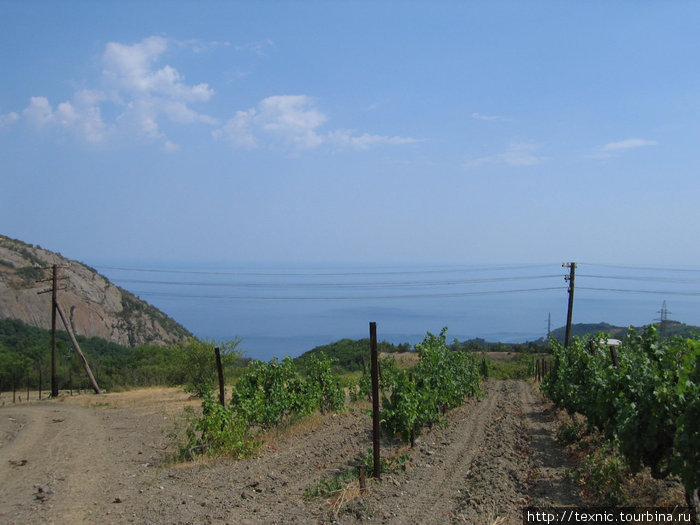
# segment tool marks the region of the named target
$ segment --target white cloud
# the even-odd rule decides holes
[[[7,114],[0,114],[0,129],[11,126],[14,123],[20,119],[19,115],[15,112],[11,112]]]
[[[604,145],[601,149],[605,152],[609,152],[629,149],[657,145],[656,141],[649,140],[636,138],[628,139],[616,142],[612,142]]]
[[[328,142],[338,147],[345,147],[355,149],[365,150],[377,145],[401,145],[422,142],[422,140],[408,137],[372,135],[367,133],[360,135],[353,135],[353,132],[349,130],[337,130],[329,133],[327,138]]]
[[[43,127],[54,120],[53,110],[47,98],[45,97],[31,97],[29,106],[23,110],[23,116],[32,124],[37,127]]]
[[[213,132],[214,137],[229,140],[234,146],[250,148],[262,146],[280,147],[297,151],[316,148],[324,144],[328,144],[340,148],[367,149],[373,146],[383,144],[405,144],[418,142],[418,139],[365,134],[355,135],[350,130],[334,130],[327,133],[320,133],[319,128],[328,121],[328,117],[315,107],[313,99],[303,95],[283,95],[265,98],[254,108],[244,111],[239,111],[221,128]]]
[[[263,40],[252,42],[242,45],[235,46],[235,51],[243,51],[252,53],[260,57],[266,57],[269,50],[273,48],[275,44],[272,40],[268,38]]]
[[[364,150],[381,145],[403,145],[421,141],[410,137],[379,135],[344,129],[322,130],[329,120],[312,98],[304,95],[276,95],[262,99],[255,107],[238,111],[222,125],[221,120],[202,111],[215,95],[215,90],[206,83],[188,83],[184,75],[174,66],[163,63],[171,51],[185,49],[197,52],[229,44],[224,42],[178,41],[158,36],[152,36],[132,44],[113,42],[107,44],[101,57],[101,70],[97,85],[75,92],[71,98],[55,105],[45,96],[32,97],[21,115],[14,113],[0,115],[0,127],[7,127],[20,118],[37,129],[70,132],[91,143],[100,143],[115,139],[130,142],[138,139],[158,142],[167,151],[177,150],[178,146],[167,136],[172,125],[187,126],[200,125],[213,127],[213,138],[226,140],[236,147],[245,148],[262,147],[294,152],[315,149],[325,145],[331,148]],[[238,47],[260,55],[275,45],[270,39]]]
[[[214,90],[206,83],[191,85],[185,83],[185,78],[172,66],[166,65],[159,69],[154,68],[155,62],[168,50],[169,41],[163,37],[153,36],[131,45],[126,45],[114,42],[108,44],[103,55],[103,83],[115,102],[122,105],[123,113],[119,118],[120,122],[136,124],[138,130],[146,136],[161,140],[168,151],[173,149],[173,144],[160,128],[160,118],[164,117],[173,122],[181,124],[203,123],[209,125],[218,125],[217,119],[194,110],[189,104],[209,101],[214,95]]]
[[[103,66],[103,77],[109,85],[131,93],[137,96],[142,95],[160,96],[185,102],[209,101],[215,92],[205,83],[193,85],[187,85],[183,76],[173,66],[167,65],[154,71],[153,65],[168,49],[169,41],[162,37],[155,36],[147,38],[136,44],[126,45],[114,42],[108,43],[102,58]]]
[[[85,140],[94,143],[102,142],[112,133],[126,137],[141,136],[160,141],[166,150],[176,149],[176,145],[169,140],[161,125],[163,119],[182,125],[197,123],[213,126],[219,124],[218,120],[194,109],[191,104],[208,102],[214,96],[214,91],[207,83],[187,84],[183,75],[169,64],[156,69],[155,64],[170,47],[171,41],[155,35],[135,44],[129,45],[113,42],[108,43],[102,56],[101,89],[77,91],[70,100],[58,103],[55,110],[47,98],[42,96],[33,97],[21,115],[36,128],[50,128],[73,132]],[[112,104],[119,113],[112,124],[105,124],[102,115],[102,104]],[[0,122],[9,121],[13,117],[8,117]]]
[[[529,142],[515,141],[510,143],[506,151],[497,154],[471,159],[464,163],[464,167],[471,169],[475,169],[488,164],[498,164],[516,167],[537,165],[547,160],[547,157],[539,155],[538,152],[541,148],[540,144]]]
[[[315,108],[311,99],[302,95],[288,95],[284,96],[274,96],[263,99],[256,108],[252,108],[246,111],[239,111],[221,128],[214,132],[215,138],[225,138],[231,141],[234,145],[250,148],[260,145],[261,141],[267,144],[278,144],[295,149],[310,149],[318,146],[323,142],[323,138],[316,133],[316,129],[327,120],[326,116]]]
[[[627,150],[658,145],[657,142],[652,140],[637,138],[632,138],[608,143],[600,147],[595,151],[587,156],[588,158],[597,159],[604,159],[614,157]]]
[[[72,100],[59,103],[55,111],[46,97],[31,97],[29,106],[23,112],[23,116],[29,124],[37,128],[52,128],[61,129],[72,132],[88,142],[98,143],[103,141],[108,129],[102,119],[98,104],[104,98],[97,93],[90,91],[80,91],[75,94]]]
[[[315,108],[311,99],[302,95],[295,96],[274,96],[264,99],[259,105],[259,112],[256,118],[258,124],[263,131],[279,140],[285,144],[302,149],[307,149],[319,146],[325,140],[316,133],[316,129],[326,121],[327,117]]]

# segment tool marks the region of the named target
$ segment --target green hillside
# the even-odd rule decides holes
[[[616,326],[603,322],[599,323],[586,323],[572,324],[571,333],[571,337],[580,337],[596,333],[602,332],[619,339],[624,338],[630,327],[624,327]],[[669,320],[662,323],[663,324],[656,323],[661,339],[674,336],[689,337],[696,337],[700,331],[700,327],[686,324],[676,321]],[[565,337],[565,327],[561,327],[551,332],[551,336],[556,339],[563,342]],[[636,331],[641,331],[644,327],[634,327]]]
[[[176,385],[183,383],[181,357],[176,348],[151,345],[125,346],[96,337],[89,338],[78,335],[77,340],[90,365],[92,371],[101,387],[109,389],[132,386],[163,385]],[[43,389],[48,389],[51,371],[50,330],[33,326],[16,319],[0,319],[0,390],[10,390],[15,384],[38,389],[40,376]],[[57,331],[57,372],[60,388],[87,386],[87,380],[66,331]]]
[[[355,371],[363,369],[363,357],[366,362],[366,366],[369,366],[369,356],[370,342],[369,338],[354,340],[345,338],[326,345],[318,346],[302,354],[294,360],[303,371],[311,361],[312,357],[318,356],[322,353],[334,360],[334,368],[346,371]],[[397,345],[383,341],[377,344],[379,353],[387,353],[406,352],[411,350],[411,346],[407,342]]]

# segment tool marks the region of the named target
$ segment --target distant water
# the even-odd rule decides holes
[[[568,299],[566,276],[569,270],[558,264],[524,265],[419,266],[365,266],[254,264],[209,264],[113,262],[93,266],[112,281],[159,308],[199,337],[220,341],[242,337],[241,347],[251,358],[268,360],[273,357],[296,356],[314,347],[341,339],[368,337],[370,320],[378,323],[378,339],[396,343],[421,341],[427,331],[438,333],[443,327],[448,326],[448,340],[480,337],[489,341],[524,342],[546,336],[549,314],[553,329],[565,325]],[[582,264],[577,268],[573,323],[606,322],[622,326],[647,324],[659,319],[662,302],[666,300],[669,319],[700,325],[700,269],[627,267]]]

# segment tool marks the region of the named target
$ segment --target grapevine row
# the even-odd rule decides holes
[[[437,336],[428,332],[422,343],[415,345],[420,360],[411,370],[398,369],[393,360],[387,359],[382,361],[382,408],[380,416],[383,431],[390,436],[399,435],[404,441],[408,441],[426,425],[431,425],[441,421],[447,409],[461,405],[467,397],[478,393],[480,374],[478,363],[471,353],[451,350],[446,343],[446,328]]]
[[[586,338],[575,338],[567,348],[552,340],[554,361],[552,370],[545,378],[541,386],[543,393],[571,414],[580,413],[586,417],[589,425],[616,444],[631,468],[635,472],[646,466],[655,478],[663,478],[669,475],[679,476],[685,488],[688,504],[697,508],[700,483],[700,372],[700,341],[676,337],[661,341],[653,324],[640,333],[631,330],[622,344],[615,349],[609,348],[604,334]]]

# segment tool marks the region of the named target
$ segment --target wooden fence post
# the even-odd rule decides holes
[[[224,380],[222,364],[221,358],[220,351],[219,347],[215,347],[215,352],[216,362],[218,374],[219,388],[219,392],[220,404],[225,407],[225,399]]]
[[[372,389],[373,423],[373,476],[381,480],[380,451],[380,425],[379,402],[379,381],[377,339],[376,326],[376,322],[370,322],[370,338]]]

